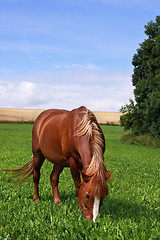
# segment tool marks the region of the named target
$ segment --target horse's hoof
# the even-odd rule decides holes
[[[54,201],[54,202],[56,205],[60,206],[61,202],[61,200],[56,200],[58,201]]]
[[[33,197],[33,201],[37,200],[36,201],[38,204],[39,198],[40,197],[36,198],[38,197]]]

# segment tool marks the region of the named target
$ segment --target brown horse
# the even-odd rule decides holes
[[[18,177],[18,182],[22,182],[33,174],[34,188],[34,194],[33,199],[38,202],[39,196],[38,186],[40,175],[40,169],[45,159],[46,158],[54,164],[53,170],[50,176],[50,178],[52,189],[52,193],[55,203],[59,205],[61,201],[58,190],[59,176],[64,167],[70,167],[71,172],[75,185],[79,203],[79,207],[82,211],[85,219],[89,221],[95,220],[99,212],[99,208],[102,203],[103,198],[107,195],[108,191],[106,180],[111,178],[111,172],[108,172],[104,164],[104,159],[103,155],[105,150],[105,141],[103,133],[93,113],[84,107],[80,107],[71,111],[51,109],[43,112],[38,116],[34,123],[32,133],[32,147],[33,157],[22,167],[18,169],[13,169],[7,170],[14,174],[14,177]],[[82,176],[82,182],[81,184],[80,172]]]

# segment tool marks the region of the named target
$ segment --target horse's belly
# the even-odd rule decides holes
[[[64,167],[69,167],[69,163],[68,159],[65,158],[61,156],[56,155],[58,156],[55,155],[53,156],[46,157],[48,160],[49,161],[54,164],[58,164],[63,166]]]
[[[61,150],[61,148],[59,148],[59,149],[54,146],[54,148],[50,149],[42,149],[42,152],[46,159],[47,157],[48,161],[52,162],[54,164],[60,164],[64,166],[65,167],[69,166],[69,161],[63,154]]]

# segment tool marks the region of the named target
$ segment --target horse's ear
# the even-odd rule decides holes
[[[107,171],[106,174],[106,179],[111,180],[112,180],[112,171]]]
[[[90,176],[86,175],[83,171],[82,173],[82,177],[85,182],[88,182],[90,180]]]

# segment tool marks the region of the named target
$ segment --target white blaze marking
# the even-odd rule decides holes
[[[93,211],[93,220],[95,223],[95,220],[98,214],[99,214],[99,209],[100,201],[96,196],[94,200]]]

